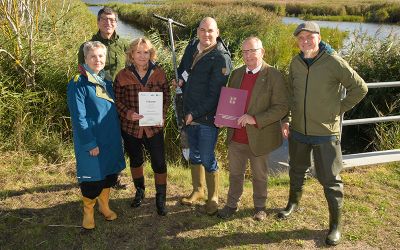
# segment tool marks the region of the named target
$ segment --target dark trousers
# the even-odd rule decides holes
[[[105,188],[109,188],[115,185],[116,182],[118,177],[118,174],[114,174],[110,175],[107,175],[105,179],[100,181],[86,182],[82,182],[78,185],[80,185],[81,192],[83,196],[90,199],[94,199],[99,196],[103,189]]]
[[[290,189],[295,192],[302,190],[306,170],[311,166],[311,153],[313,154],[315,167],[318,181],[320,182],[323,187],[325,196],[329,206],[333,206],[337,208],[341,208],[343,204],[343,183],[339,174],[343,167],[342,164],[342,156],[340,142],[338,139],[318,144],[314,144],[301,142],[290,136],[289,139],[289,156],[290,158],[289,162],[290,168],[289,172],[290,180]]]
[[[150,154],[151,166],[154,172],[158,174],[162,174],[167,172],[166,162],[165,161],[164,140],[162,131],[149,138],[147,138],[144,134],[143,138],[137,138],[122,131],[122,136],[124,140],[124,146],[130,160],[130,168],[138,168],[142,166],[144,162],[144,152],[143,148]]]

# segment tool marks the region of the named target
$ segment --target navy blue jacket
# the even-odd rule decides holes
[[[196,52],[199,41],[198,39],[192,40],[186,48],[180,64],[178,68],[178,74],[180,79],[184,80],[182,74],[186,71],[189,76],[183,86],[183,102],[185,116],[192,113],[193,121],[205,125],[214,126],[214,117],[215,115],[221,88],[226,85],[230,73],[232,69],[232,65],[229,51],[220,38],[218,38],[216,47],[210,51],[205,53],[197,62],[193,63],[193,57]]]

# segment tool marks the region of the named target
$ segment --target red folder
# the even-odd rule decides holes
[[[237,123],[238,118],[239,118],[244,114],[247,97],[248,91],[246,90],[239,89],[226,87],[222,87],[216,113],[215,122],[216,125],[220,125],[228,127],[237,128],[241,128]]]

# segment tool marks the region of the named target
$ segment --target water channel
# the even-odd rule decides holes
[[[325,21],[316,21],[320,27],[329,28],[336,28],[342,31],[346,31],[350,34],[347,42],[352,40],[352,34],[356,31],[362,32],[367,34],[368,36],[380,38],[384,38],[390,35],[396,35],[398,38],[400,35],[400,25],[381,24],[369,23],[343,22]],[[133,39],[143,35],[143,32],[132,25],[119,20],[118,22],[117,33],[121,36],[129,39]],[[281,21],[285,24],[298,24],[304,21],[296,17],[283,17]],[[83,0],[83,2],[91,4],[104,4],[110,1],[104,0]],[[128,3],[135,3],[146,2],[146,0],[120,0],[113,2]],[[88,6],[89,10],[95,15],[96,15],[101,6]]]

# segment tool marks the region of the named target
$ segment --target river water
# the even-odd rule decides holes
[[[390,35],[400,36],[400,25],[381,24],[369,23],[341,22],[325,21],[316,21],[320,27],[331,28],[336,28],[342,31],[346,31],[349,33],[349,37],[347,39],[344,43],[344,46],[354,39],[354,32],[359,32],[366,33],[368,36],[375,37],[382,39]],[[131,25],[120,20],[119,19],[117,29],[117,33],[121,36],[129,39],[133,39],[138,37],[143,36],[143,32]],[[286,24],[299,24],[305,21],[296,17],[283,17],[282,22]],[[91,4],[103,4],[111,1],[103,0],[84,0],[83,2]],[[129,3],[135,3],[146,2],[146,0],[120,0],[118,1],[114,1],[112,2]],[[101,6],[88,6],[89,10],[96,16]]]

